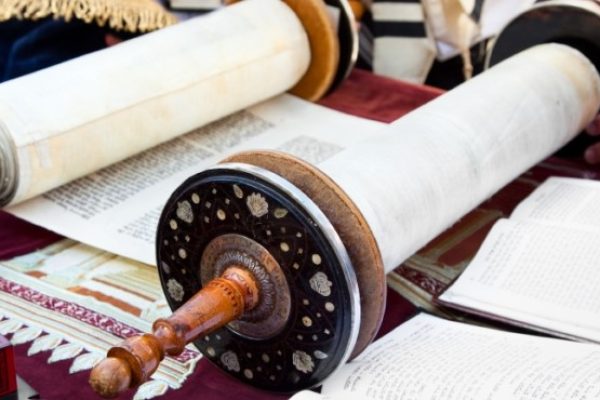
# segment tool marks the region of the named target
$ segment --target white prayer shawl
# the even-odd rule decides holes
[[[536,0],[373,0],[371,7],[373,18],[374,49],[373,54],[373,69],[375,73],[398,79],[419,83],[424,82],[435,58],[443,61],[460,54],[463,58],[465,78],[470,78],[472,70],[469,48],[479,41],[497,34],[506,23],[516,15],[533,4]]]
[[[425,22],[424,8],[420,0],[388,1],[374,0],[371,6],[371,10],[373,17],[373,69],[375,73],[386,76],[418,83],[423,83],[432,65],[436,55],[435,44]]]

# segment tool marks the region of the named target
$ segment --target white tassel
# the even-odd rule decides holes
[[[160,381],[156,380],[152,380],[145,383],[139,387],[133,399],[134,400],[140,400],[151,399],[165,394],[169,387],[167,383]]]
[[[3,335],[9,335],[7,334],[13,333],[19,330],[23,325],[24,324],[20,322],[15,320],[8,319],[0,322],[0,334]]]
[[[11,339],[11,343],[16,346],[17,345],[29,342],[37,338],[42,334],[42,330],[38,328],[32,327],[27,327],[18,331],[13,335]]]
[[[40,337],[36,339],[30,347],[28,351],[28,356],[32,356],[41,352],[45,351],[52,350],[59,346],[63,339],[61,337],[54,335],[46,335]]]
[[[105,354],[101,353],[96,353],[86,353],[77,357],[73,362],[69,370],[71,374],[82,371],[91,369],[98,363],[105,358]]]
[[[80,354],[83,350],[83,346],[76,344],[72,343],[68,343],[59,346],[53,350],[52,354],[48,360],[48,363],[53,363],[55,362],[73,358]]]

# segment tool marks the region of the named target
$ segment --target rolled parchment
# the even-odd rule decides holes
[[[381,252],[386,272],[391,271],[437,235],[528,168],[550,155],[584,129],[600,109],[600,78],[596,69],[589,60],[578,51],[565,45],[547,44],[526,50],[398,120],[367,141],[351,147],[317,166],[343,189],[361,211],[372,231]]]
[[[219,11],[117,45],[0,85],[0,206],[26,200],[79,177],[83,176],[248,106],[288,90],[299,81],[307,69],[311,60],[309,40],[302,24],[294,12],[281,0],[252,0],[242,2]]]

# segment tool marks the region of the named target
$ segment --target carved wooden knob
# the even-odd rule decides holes
[[[165,354],[177,355],[183,352],[186,344],[221,327],[238,318],[247,310],[254,308],[259,301],[259,290],[253,275],[244,268],[233,266],[225,270],[222,276],[213,280],[168,318],[157,320],[153,325],[153,333],[128,338],[118,346],[111,348],[108,352],[108,358],[96,365],[91,373],[89,381],[94,391],[104,398],[113,398],[129,388],[135,387],[148,380],[158,367]]]
[[[118,358],[110,357],[102,361],[103,362],[93,369],[90,377],[89,382],[94,391],[104,398],[111,398],[115,397],[120,393],[128,389],[131,383],[131,370],[127,362]]]

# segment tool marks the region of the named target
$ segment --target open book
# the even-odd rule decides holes
[[[421,313],[371,345],[355,360],[345,365],[335,374],[325,381],[321,394],[305,391],[296,394],[292,400],[342,399],[347,400],[431,399],[450,400],[477,399],[497,400],[514,399],[600,399],[600,346],[506,332],[449,321]]]
[[[600,240],[600,181],[568,178],[550,178],[540,186],[516,208],[509,219],[502,219],[496,223],[473,260],[459,279],[438,298],[439,303],[473,313],[559,336],[600,343]]]

